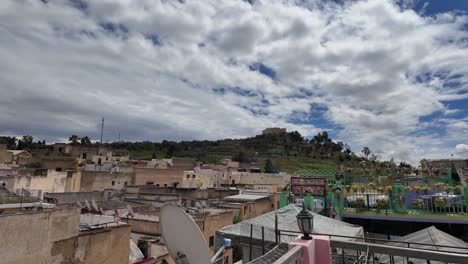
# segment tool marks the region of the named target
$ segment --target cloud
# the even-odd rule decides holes
[[[457,154],[465,155],[468,154],[468,145],[466,144],[457,144],[455,148]]]
[[[414,162],[424,157],[445,156],[456,145],[466,141],[466,107],[455,103],[468,97],[468,47],[467,16],[459,13],[443,13],[432,16],[424,16],[410,9],[416,1],[375,0],[371,1],[236,1],[175,1],[77,0],[21,1],[5,0],[0,2],[0,110],[1,133],[18,135],[29,133],[52,141],[75,133],[98,138],[100,117],[106,117],[106,140],[116,140],[119,133],[126,140],[163,140],[213,139],[251,136],[270,126],[283,126],[310,136],[325,128],[334,136],[349,143],[357,153],[366,145],[383,159],[393,157]]]

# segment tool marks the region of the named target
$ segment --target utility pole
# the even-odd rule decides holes
[[[101,134],[100,140],[100,144],[102,145],[103,137],[104,121],[104,118],[102,118]]]

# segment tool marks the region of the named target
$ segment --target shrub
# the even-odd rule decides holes
[[[363,184],[362,186],[359,187],[360,192],[363,192],[361,193],[365,192],[366,188]]]
[[[434,184],[434,187],[439,189],[443,189],[446,185],[447,184],[440,182],[438,182]]]
[[[413,190],[412,186],[405,186],[404,188],[405,192],[411,192]]]
[[[350,185],[346,185],[345,188],[346,191],[349,192],[351,191],[351,186]]]
[[[381,193],[385,192],[384,191],[384,187],[377,187],[377,191]]]
[[[428,193],[430,189],[429,186],[425,185],[426,186],[421,187],[421,191],[423,191],[426,195]]]
[[[388,200],[386,199],[378,199],[376,200],[377,206],[377,208],[380,209],[386,209],[388,205]]]
[[[434,199],[434,202],[437,207],[444,207],[446,203],[445,199],[441,197],[438,197]]]
[[[394,189],[390,186],[388,186],[385,188],[385,192],[388,194],[392,192],[393,190]]]
[[[417,194],[419,194],[421,191],[421,187],[417,186],[414,188],[414,189]]]
[[[359,190],[359,186],[355,185],[353,185],[352,188],[353,192],[357,192]]]
[[[424,208],[424,203],[423,199],[415,199],[411,201],[412,206],[415,208],[420,209]]]
[[[365,207],[365,202],[363,198],[359,197],[356,200],[356,208],[358,212],[363,211],[363,210]]]
[[[462,192],[462,187],[460,185],[456,185],[458,186],[455,186],[453,190],[456,195],[460,195]]]

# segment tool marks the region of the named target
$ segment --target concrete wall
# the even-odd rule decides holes
[[[97,191],[95,192],[76,192],[54,193],[45,193],[44,196],[44,200],[47,202],[56,203],[57,205],[68,204],[74,204],[78,201],[82,202],[87,199],[90,203],[91,200],[100,201],[101,201],[105,200],[104,193],[105,192],[101,192]]]
[[[212,240],[214,245],[214,237],[217,230],[223,227],[234,224],[233,223],[233,211],[229,210],[226,211],[207,215],[204,220],[203,223],[203,227],[202,231],[205,239],[208,245],[212,251],[213,253],[214,248],[212,245],[211,248],[209,244],[210,242],[210,237]]]
[[[77,171],[78,169],[78,160],[75,158],[70,158],[64,157],[62,158],[42,158],[40,162],[41,166],[41,168],[46,169],[51,169],[64,171],[68,170],[72,170]]]
[[[46,171],[45,175],[33,175],[35,174],[23,175],[23,174],[15,176],[14,189],[20,189],[22,188],[27,190],[36,191],[39,193],[38,197],[42,198],[42,193],[47,192],[51,193],[58,192],[71,192],[79,190],[80,186],[80,172],[73,173],[73,171],[63,172],[58,172],[52,169]]]
[[[132,185],[134,180],[134,173],[130,172],[114,172],[116,173],[93,171],[81,171],[81,186],[79,191],[83,192],[98,191],[102,191],[106,189],[111,189],[118,190],[123,188],[127,185]]]
[[[4,264],[23,263],[61,263],[50,260],[52,244],[57,241],[64,240],[77,236],[80,216],[79,209],[72,208],[68,209],[6,215],[0,215],[0,232],[3,236],[0,240],[0,263]]]
[[[151,184],[163,187],[174,187],[174,184],[181,185],[183,181],[184,173],[184,169],[176,169],[170,168],[166,169],[150,168],[135,168],[135,185],[140,185]]]
[[[148,234],[153,235],[159,235],[160,231],[159,222],[154,220],[150,220],[138,219],[128,218],[130,219],[122,219],[123,221],[128,223],[131,227],[132,232]]]
[[[91,264],[97,263],[108,264],[127,264],[129,256],[130,226],[126,225],[122,225],[99,231],[83,232],[73,241],[67,241],[66,246],[68,246],[67,252],[72,252],[75,254],[70,254],[69,257],[63,259],[71,259],[73,256],[76,263]],[[78,244],[77,248],[74,248],[74,243]]]
[[[0,163],[12,163],[13,159],[13,155],[12,153],[7,151],[8,150],[0,150]]]
[[[121,225],[96,231],[79,232],[80,214],[78,207],[65,209],[5,215],[0,215],[0,232],[2,236],[0,243],[0,264],[33,263],[43,264],[56,263],[90,263],[128,264],[130,233],[130,225]]]

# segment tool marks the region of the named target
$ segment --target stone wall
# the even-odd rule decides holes
[[[184,169],[172,169],[144,168],[135,168],[135,185],[146,185],[144,184],[154,185],[162,187],[173,187],[182,184],[183,180],[184,173]]]
[[[106,189],[111,189],[118,190],[123,189],[126,185],[130,185],[134,184],[134,173],[130,172],[113,172],[87,171],[81,171],[81,185],[80,190],[81,192],[102,191]]]

